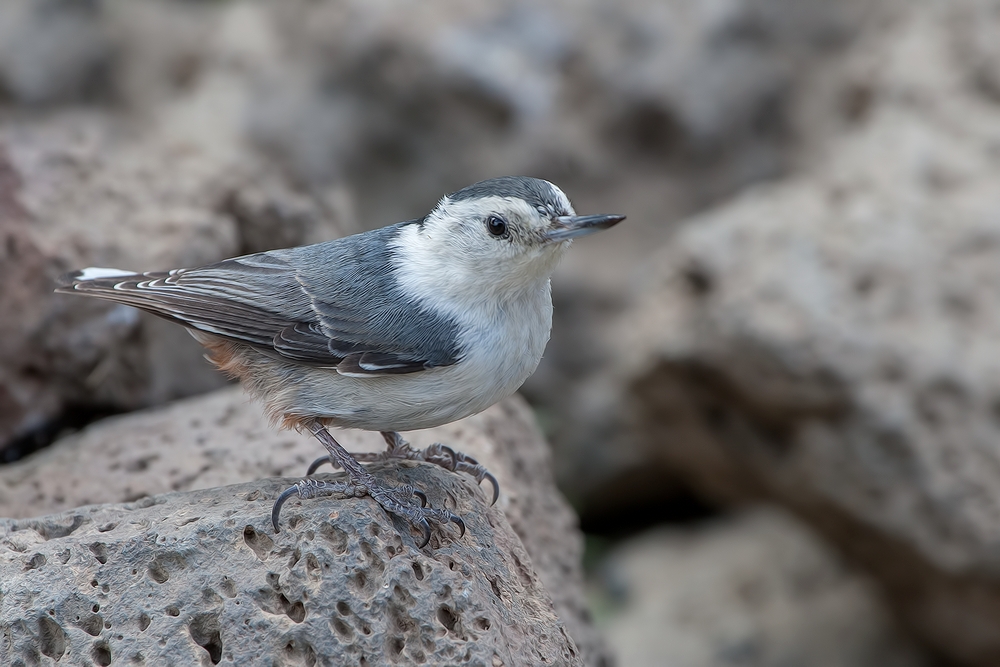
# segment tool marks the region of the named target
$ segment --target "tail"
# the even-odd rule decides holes
[[[63,275],[59,278],[55,292],[101,298],[142,309],[164,318],[185,324],[158,303],[156,299],[136,289],[141,282],[148,281],[157,275],[168,275],[166,274],[143,274],[111,268],[88,267],[82,270]]]
[[[113,290],[115,285],[124,277],[136,277],[140,275],[133,272],[110,268],[89,267],[84,269],[65,274],[59,278],[55,292],[62,293],[72,293],[77,292],[90,293]]]

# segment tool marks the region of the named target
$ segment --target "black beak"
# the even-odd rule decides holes
[[[576,238],[610,228],[625,219],[625,215],[610,214],[610,215],[561,216],[554,218],[554,226],[546,235],[547,241],[558,242]]]

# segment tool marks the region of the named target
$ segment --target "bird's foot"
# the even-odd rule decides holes
[[[280,532],[279,523],[280,512],[285,502],[294,495],[303,500],[340,494],[344,498],[370,496],[387,511],[406,519],[421,529],[423,539],[418,548],[423,548],[429,542],[431,534],[431,522],[442,524],[450,522],[455,523],[460,529],[460,537],[465,535],[466,527],[462,519],[448,510],[427,507],[426,495],[407,484],[395,488],[377,481],[371,486],[349,482],[335,482],[304,478],[281,493],[273,505],[271,516],[273,527],[276,533]],[[413,497],[420,501],[420,506],[413,504]]]
[[[483,480],[490,480],[493,492],[491,505],[496,503],[499,496],[499,485],[497,479],[475,459],[440,443],[433,444],[422,450],[413,448],[396,432],[381,432],[387,444],[387,449],[382,452],[368,452],[353,454],[356,460],[364,463],[393,460],[417,460],[432,463],[451,471],[468,473],[481,484]],[[306,475],[312,475],[322,464],[329,463],[335,467],[340,467],[329,455],[315,459],[308,469]]]
[[[324,459],[337,462],[335,467],[345,468],[350,478],[350,482],[334,482],[310,479],[301,480],[281,493],[273,505],[271,518],[275,533],[279,532],[279,516],[283,504],[294,495],[302,499],[334,495],[341,495],[345,497],[360,497],[368,495],[387,511],[409,520],[421,530],[423,539],[418,548],[422,548],[428,544],[431,534],[431,523],[445,524],[454,522],[460,529],[460,536],[464,536],[467,527],[462,519],[448,510],[428,507],[426,495],[409,484],[392,487],[374,477],[319,424],[313,423],[307,427],[324,445],[331,454]],[[419,500],[419,506],[413,503],[414,498]]]

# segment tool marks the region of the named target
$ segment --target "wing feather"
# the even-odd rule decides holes
[[[192,328],[250,345],[273,355],[305,364],[333,367],[344,375],[363,376],[410,373],[455,363],[460,356],[456,323],[412,304],[394,280],[387,242],[396,226],[327,243],[250,255],[199,268],[134,274],[111,269],[89,269],[69,275],[56,291],[94,296],[133,306]]]

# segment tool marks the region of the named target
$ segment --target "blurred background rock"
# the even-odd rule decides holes
[[[223,383],[184,331],[126,308],[53,296],[50,287],[58,273],[87,264],[150,270],[203,263],[246,252],[317,241],[413,217],[451,190],[501,173],[536,175],[560,184],[581,212],[623,212],[630,218],[612,233],[578,243],[554,279],[554,336],[539,370],[524,389],[553,444],[558,478],[588,534],[594,613],[621,665],[1000,665],[1000,101],[1000,3],[995,0],[549,0],[545,2],[369,1],[8,0],[0,4],[0,456],[12,461],[97,418],[215,389]]]

